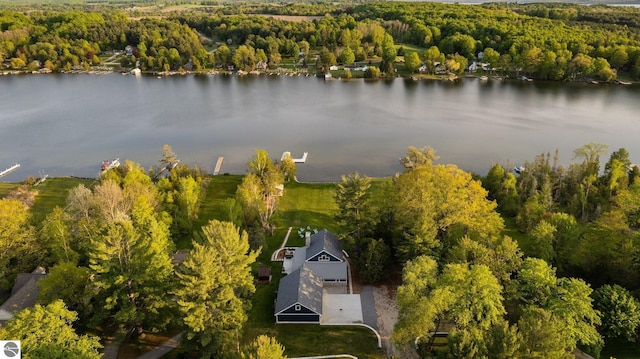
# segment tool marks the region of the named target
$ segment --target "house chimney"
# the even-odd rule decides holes
[[[311,232],[307,231],[306,233],[305,231],[305,245],[306,247],[310,247],[311,236]]]

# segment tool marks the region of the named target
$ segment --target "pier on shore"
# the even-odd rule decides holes
[[[17,169],[18,168],[20,167],[20,164],[16,163],[16,164],[0,172],[0,178],[1,178]]]
[[[214,176],[219,174],[224,158],[224,157],[220,156],[222,157],[218,157],[213,173]]]

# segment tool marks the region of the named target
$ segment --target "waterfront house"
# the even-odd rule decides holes
[[[288,274],[280,280],[275,307],[276,323],[307,323],[318,324],[322,321],[323,303],[323,297],[327,295],[324,290],[328,287],[346,288],[348,273],[348,265],[342,250],[339,239],[326,229],[325,229],[313,235],[306,234],[306,246],[297,248],[285,260],[283,264],[283,271]]]

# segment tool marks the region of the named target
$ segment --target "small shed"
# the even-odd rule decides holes
[[[265,282],[270,282],[272,278],[271,271],[271,267],[267,265],[260,265],[258,268],[258,281]]]

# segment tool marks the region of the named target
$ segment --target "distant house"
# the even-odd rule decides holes
[[[440,62],[434,62],[435,72],[437,74],[444,74],[448,72],[444,65]]]
[[[264,61],[259,61],[256,65],[256,70],[266,70],[267,68],[267,63]]]
[[[183,67],[185,71],[192,71],[194,67],[193,61],[190,58],[189,60]]]
[[[367,65],[360,65],[362,66],[356,65],[349,65],[344,67],[346,68],[344,69],[348,69],[351,71],[365,71],[369,68],[368,67]]]
[[[330,66],[329,70],[334,71],[338,70],[339,69],[338,66],[334,65]]]
[[[128,44],[125,48],[125,52],[126,56],[132,56],[133,54],[134,49],[133,46],[129,45]]]
[[[10,296],[0,307],[0,325],[4,325],[11,319],[12,319],[15,313],[27,308],[33,307],[37,302],[39,288],[37,282],[46,276],[46,272],[44,268],[38,267],[31,273],[20,273],[17,277]]]
[[[305,247],[296,248],[292,255],[285,261],[283,270],[288,274],[280,280],[275,307],[276,323],[309,323],[318,324],[322,321],[323,295],[323,287],[330,285],[346,286],[348,274],[348,265],[342,251],[340,242],[336,236],[325,229],[313,235],[307,234]]]

